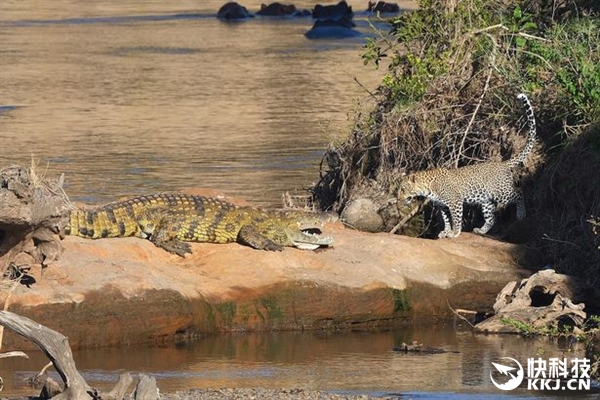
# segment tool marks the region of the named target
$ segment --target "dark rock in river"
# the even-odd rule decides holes
[[[377,3],[371,2],[369,0],[367,11],[371,12],[390,13],[396,13],[400,12],[400,7],[395,3],[390,3],[383,1],[378,1]]]
[[[312,14],[313,18],[319,20],[330,20],[334,21],[343,19],[350,20],[353,18],[353,14],[352,7],[347,4],[346,1],[341,1],[335,5],[325,5],[325,6],[318,4],[314,7]]]
[[[244,6],[241,5],[236,2],[229,2],[222,6],[219,10],[217,14],[217,18],[227,20],[240,20],[249,18],[253,17]]]

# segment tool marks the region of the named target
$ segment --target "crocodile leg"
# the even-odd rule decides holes
[[[283,247],[270,239],[261,234],[259,230],[255,226],[251,225],[244,225],[238,233],[237,241],[239,243],[247,245],[255,249],[259,249],[273,251],[282,251]]]
[[[160,231],[159,234],[154,236],[150,237],[150,241],[156,246],[161,248],[171,253],[176,254],[182,257],[187,253],[191,254],[192,252],[190,244],[179,240],[175,238],[165,239],[160,235]]]
[[[149,239],[154,245],[174,254],[184,257],[186,253],[192,254],[192,252],[190,244],[176,238],[177,233],[177,229],[175,225],[170,224],[169,220],[173,217],[168,214],[159,220],[159,223],[155,226],[154,231],[149,237]]]

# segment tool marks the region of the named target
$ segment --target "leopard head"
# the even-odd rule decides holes
[[[407,204],[411,202],[416,198],[421,197],[426,197],[430,195],[432,191],[428,171],[422,171],[409,174],[402,177],[401,183],[397,193],[397,197],[399,201],[403,201]]]

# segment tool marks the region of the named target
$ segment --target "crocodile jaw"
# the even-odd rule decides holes
[[[292,232],[288,232],[288,237],[294,247],[304,250],[314,250],[322,246],[330,246],[333,242],[333,238],[329,236],[321,236],[318,234],[310,233],[299,230],[296,230]]]
[[[301,250],[314,250],[320,247],[319,245],[310,244],[302,243],[297,243],[293,242],[294,246],[295,247]]]
[[[309,213],[294,211],[284,212],[290,221],[289,225],[285,228],[285,233],[289,242],[288,245],[304,250],[314,250],[322,246],[330,246],[334,240],[332,236],[320,236],[320,230],[327,222],[336,222],[338,219],[337,215],[330,213]]]

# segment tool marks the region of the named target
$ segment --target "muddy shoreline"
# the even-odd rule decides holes
[[[244,388],[221,388],[219,389],[192,389],[185,391],[179,391],[172,393],[161,394],[161,399],[170,400],[215,400],[226,399],[230,400],[245,399],[290,399],[301,400],[326,399],[337,400],[346,399],[350,400],[383,399],[390,399],[399,397],[397,396],[388,396],[376,397],[365,394],[344,394],[318,390],[300,389],[302,388],[284,389]]]
[[[391,399],[398,398],[400,395],[391,395],[375,396],[364,394],[355,394],[337,393],[320,390],[313,390],[298,388],[285,389],[287,388],[276,389],[254,388],[232,388],[202,389],[194,388],[184,391],[178,391],[170,393],[160,393],[160,399],[165,400],[238,400],[255,399],[310,400],[357,400],[380,399]],[[38,397],[4,397],[0,396],[0,400],[34,400]]]

